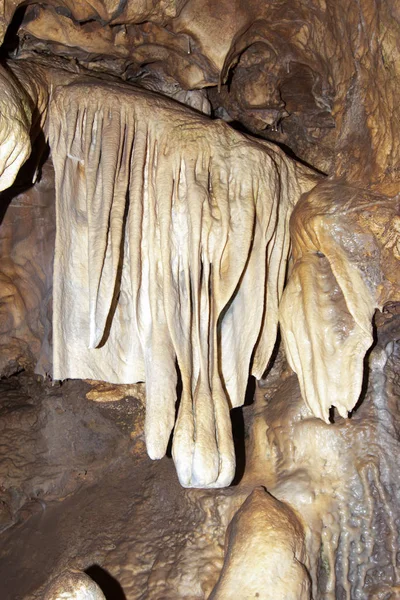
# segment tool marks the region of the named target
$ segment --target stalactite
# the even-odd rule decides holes
[[[311,173],[265,143],[257,143],[230,129],[224,122],[214,122],[148,92],[82,82],[56,89],[51,103],[49,139],[56,173],[57,201],[57,237],[55,258],[54,313],[54,377],[58,379],[77,377],[101,379],[117,383],[130,383],[145,379],[147,400],[146,441],[150,457],[163,457],[174,422],[177,380],[174,365],[176,359],[182,380],[182,395],[174,434],[173,453],[182,484],[200,486],[225,486],[233,479],[235,465],[229,409],[242,404],[250,370],[260,377],[266,366],[276,338],[278,301],[281,296],[289,248],[288,221],[293,205],[304,190],[315,184]],[[157,107],[157,121],[152,117]],[[255,348],[253,367],[250,361]]]
[[[354,408],[361,394],[364,371],[364,356],[373,343],[372,320],[375,309],[399,298],[397,257],[388,253],[389,238],[397,238],[398,199],[379,195],[334,182],[321,183],[298,203],[292,215],[291,225],[294,265],[280,307],[280,321],[288,359],[299,380],[302,396],[314,414],[329,423],[329,410],[333,405],[344,418]],[[293,312],[293,306],[299,307],[297,312]]]

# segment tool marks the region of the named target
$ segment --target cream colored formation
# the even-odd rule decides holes
[[[276,341],[278,301],[282,292],[289,247],[288,224],[293,200],[314,183],[307,172],[270,145],[257,143],[232,130],[224,122],[215,122],[141,89],[88,81],[59,88],[54,92],[49,117],[49,137],[56,177],[57,227],[54,279],[54,378],[89,378],[121,383],[146,380],[146,443],[151,458],[163,457],[174,425],[177,381],[175,361],[179,368],[182,384],[182,394],[174,431],[173,454],[181,484],[186,486],[217,487],[229,485],[236,471],[229,408],[242,405],[250,369],[260,378]]]
[[[229,410],[243,403],[249,373],[260,379],[273,350],[278,324],[278,307],[283,289],[290,249],[289,218],[302,193],[310,191],[318,181],[312,172],[291,160],[273,145],[242,135],[220,121],[214,121],[179,104],[145,90],[115,82],[48,71],[38,89],[32,64],[24,73],[23,62],[16,65],[20,88],[6,71],[0,73],[13,102],[4,107],[6,128],[14,132],[14,125],[23,131],[3,144],[0,189],[10,186],[30,151],[29,132],[32,107],[39,102],[43,123],[48,90],[50,94],[46,125],[56,177],[57,231],[54,270],[53,377],[96,379],[122,384],[146,380],[146,441],[149,455],[156,460],[164,455],[174,427],[173,454],[181,484],[190,487],[219,487],[229,485],[236,471]],[[281,308],[281,320],[289,361],[299,377],[303,396],[315,415],[327,421],[330,406],[336,406],[343,417],[355,406],[361,389],[364,354],[372,342],[371,320],[374,309],[392,296],[386,288],[378,294],[380,262],[367,282],[364,268],[344,238],[334,234],[352,207],[346,200],[342,210],[335,210],[338,189],[332,184],[327,194],[321,184],[298,205],[292,223],[294,264]],[[180,371],[182,395],[175,423],[177,377],[176,362]]]
[[[0,67],[0,82],[2,90],[0,97],[0,112],[1,116],[0,139],[0,191],[3,191],[12,185],[17,175],[20,168],[30,155],[31,149],[31,143],[29,134],[32,117],[32,110],[29,104],[28,98],[25,92],[14,79],[11,74]]]
[[[400,301],[400,206],[398,200],[379,195],[341,183],[322,182],[296,205],[291,221],[292,252],[294,265],[280,305],[280,321],[288,361],[298,376],[302,396],[314,415],[329,423],[330,406],[336,407],[341,417],[347,417],[359,399],[363,381],[365,355],[373,342],[372,318],[376,309],[382,309],[386,303]]]

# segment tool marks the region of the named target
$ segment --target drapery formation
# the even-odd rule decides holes
[[[348,185],[342,182],[326,181],[317,186],[297,204],[291,219],[291,234],[294,266],[280,305],[280,323],[289,363],[298,376],[303,398],[315,416],[329,423],[331,407],[336,407],[341,417],[347,417],[359,400],[364,374],[364,361],[366,353],[373,343],[373,316],[376,309],[381,309],[387,302],[400,302],[400,206],[398,197],[389,197]]]
[[[343,417],[354,408],[361,392],[364,355],[372,343],[372,319],[374,310],[399,299],[399,235],[397,198],[359,189],[337,180],[316,183],[315,175],[272,146],[240,134],[221,121],[213,121],[170,100],[132,86],[51,71],[36,89],[23,68],[17,68],[25,104],[45,106],[50,87],[49,107],[38,112],[47,115],[47,130],[56,176],[57,232],[54,268],[53,378],[88,378],[120,383],[146,380],[146,442],[150,457],[163,457],[175,424],[173,454],[183,486],[226,486],[233,478],[235,466],[229,410],[243,403],[249,372],[260,378],[273,350],[289,251],[289,217],[301,194],[315,188],[298,203],[290,221],[294,263],[280,309],[280,320],[289,362],[298,375],[303,397],[314,414],[328,422],[330,407],[335,406]],[[18,85],[9,86],[17,107]],[[178,412],[176,405],[178,384],[182,389]],[[12,163],[12,180],[19,165]],[[12,110],[7,127],[15,117]]]
[[[306,170],[266,143],[258,143],[236,132],[222,122],[213,121],[145,91],[87,80],[58,88],[51,100],[49,138],[56,175],[57,225],[54,276],[54,378],[90,378],[122,383],[146,380],[146,443],[151,458],[163,457],[174,425],[177,379],[175,361],[179,368],[182,390],[173,443],[173,453],[181,484],[189,486],[222,486],[231,483],[235,466],[229,409],[243,404],[250,366],[253,374],[260,377],[269,359],[276,339],[278,303],[283,289],[289,246],[288,221],[294,202],[315,183]]]

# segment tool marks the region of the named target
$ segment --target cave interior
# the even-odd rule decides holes
[[[396,600],[400,598],[400,472],[398,460],[400,433],[400,102],[400,6],[397,0],[145,0],[0,0],[0,596],[2,600]]]

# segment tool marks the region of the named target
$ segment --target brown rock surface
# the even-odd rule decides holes
[[[291,600],[295,598],[299,600],[308,600],[310,596],[310,582],[307,570],[303,563],[306,558],[304,535],[300,521],[291,509],[271,496],[262,488],[257,488],[249,496],[234,516],[228,527],[225,554],[225,562],[218,582],[209,600],[234,600],[240,594],[242,600],[257,598],[261,600]]]
[[[224,533],[229,520],[232,490],[225,490],[217,494],[202,490],[186,491],[178,485],[171,458],[155,463],[137,451],[137,442],[143,435],[143,426],[134,436],[130,435],[133,423],[140,422],[141,405],[133,399],[100,404],[86,400],[87,384],[71,381],[55,387],[22,374],[0,382],[0,422],[3,453],[0,463],[1,514],[5,529],[0,537],[0,574],[3,593],[14,600],[42,599],[46,586],[65,569],[86,570],[110,599],[169,598],[207,598],[216,581],[222,564]]]
[[[399,154],[394,140],[398,137],[396,90],[399,84],[398,38],[400,29],[400,18],[395,0],[383,3],[367,0],[349,5],[344,1],[260,3],[256,0],[212,3],[201,0],[173,2],[135,2],[117,3],[53,0],[44,6],[34,3],[16,17],[22,22],[23,47],[28,55],[52,53],[69,58],[93,70],[110,71],[129,79],[144,70],[160,69],[187,90],[212,86],[214,107],[223,109],[251,130],[289,146],[299,157],[325,172],[332,173],[355,182],[369,181],[380,188],[394,189],[398,182]],[[3,35],[21,1],[4,0],[2,19]],[[221,94],[213,94],[219,84],[228,81]]]

